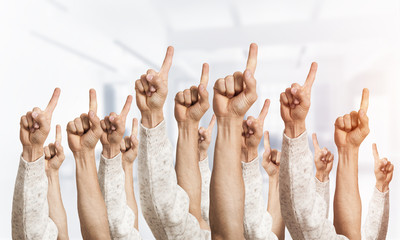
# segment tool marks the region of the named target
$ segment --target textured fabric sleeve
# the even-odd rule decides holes
[[[316,191],[319,196],[324,199],[326,209],[326,213],[325,217],[328,218],[329,216],[329,210],[330,192],[330,182],[329,180],[324,182],[319,181],[316,177],[314,177],[315,179]]]
[[[58,231],[56,226],[49,216],[49,210],[47,197],[48,185],[48,181],[45,172],[45,163],[44,156],[33,162],[27,162],[21,156],[14,190],[12,214],[12,235],[13,239],[57,239]]]
[[[209,167],[208,157],[203,160],[199,161],[199,165],[201,177],[202,190],[201,191],[201,214],[203,219],[209,224],[209,207],[210,189],[210,185],[211,171]]]
[[[317,194],[313,172],[313,157],[308,145],[307,133],[305,132],[298,137],[291,139],[284,134],[283,137],[281,161],[280,168],[279,183],[281,210],[284,221],[293,239],[348,239],[343,236],[338,236],[332,223],[325,217],[326,213],[326,209],[324,200],[321,196]]]
[[[245,239],[252,239],[256,240],[261,239],[277,239],[276,235],[272,231],[272,219],[271,215],[267,212],[266,205],[262,193],[262,178],[261,173],[259,167],[259,157],[255,158],[255,159],[248,163],[242,162],[242,171],[245,188],[245,196],[244,219],[244,231]]]
[[[156,239],[209,239],[209,232],[201,230],[199,223],[195,217],[189,213],[189,198],[185,191],[178,185],[173,163],[173,153],[172,146],[167,137],[166,132],[165,120],[153,129],[148,129],[141,125],[140,130],[140,138],[138,160],[138,173],[140,188],[140,202],[143,215]]]
[[[370,201],[365,223],[363,227],[363,239],[368,240],[377,240],[386,239],[387,232],[389,219],[389,191],[382,193],[378,189],[374,188],[374,192]]]
[[[111,238],[114,239],[141,239],[139,233],[135,227],[134,229],[135,215],[132,209],[127,204],[125,189],[125,175],[122,166],[121,152],[118,155],[111,159],[106,159],[102,154],[101,156],[98,173],[99,183],[102,194],[106,205]]]

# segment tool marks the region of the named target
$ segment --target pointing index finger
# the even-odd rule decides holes
[[[315,150],[319,150],[320,148],[317,138],[317,136],[315,132],[314,134],[313,132],[312,137],[314,148]]]
[[[313,84],[315,80],[317,70],[318,66],[319,65],[315,62],[314,61],[311,65],[309,72],[304,85],[308,90],[311,90]]]
[[[207,126],[207,130],[212,130],[214,126],[216,121],[216,117],[214,113],[208,127]]]
[[[254,75],[256,68],[257,64],[257,60],[258,48],[257,44],[253,43],[250,46],[249,51],[246,68],[246,69],[250,70]]]
[[[60,145],[61,144],[62,138],[61,131],[61,127],[58,123],[56,126],[56,143],[57,141]]]
[[[95,112],[93,113],[97,114],[97,100],[96,91],[94,89],[90,89],[89,94],[89,110]]]
[[[377,145],[374,143],[373,142],[372,147],[373,154],[375,161],[379,161],[380,157],[379,159],[379,154],[377,149]]]
[[[132,125],[131,137],[132,136],[133,136],[137,137],[138,123],[138,122],[137,118],[133,118]]]
[[[269,137],[269,131],[265,131],[264,134],[264,147],[265,151],[271,151]]]
[[[268,113],[269,108],[270,104],[270,100],[268,99],[266,99],[264,103],[263,107],[259,115],[258,119],[260,119],[263,123]]]
[[[55,89],[51,98],[45,110],[45,112],[49,112],[47,113],[52,114],[56,106],[57,105],[61,90],[59,89],[61,88],[55,88]]]
[[[126,117],[128,115],[131,105],[133,97],[130,95],[128,95],[128,96],[125,103],[120,115],[124,117]]]
[[[164,59],[163,63],[160,70],[160,74],[164,75],[168,75],[168,73],[172,64],[172,61],[174,52],[174,48],[171,46],[170,45],[167,49],[166,55]]]
[[[364,88],[362,94],[362,98],[360,108],[362,111],[363,109],[365,113],[367,112],[369,103],[369,92],[368,88]]]
[[[200,83],[201,84],[206,88],[208,84],[209,78],[209,65],[206,63],[204,63],[202,67],[202,71]]]

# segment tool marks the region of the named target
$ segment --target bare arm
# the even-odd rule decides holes
[[[101,136],[102,132],[99,119],[96,114],[97,110],[96,90],[90,89],[90,109],[89,114],[83,114],[74,120],[69,122],[67,126],[68,140],[69,146],[74,156],[76,164],[76,179],[78,195],[78,212],[80,221],[81,231],[83,238],[92,239],[110,239],[109,224],[108,226],[106,206],[99,185],[95,160],[95,147]]]
[[[243,227],[244,202],[244,184],[242,174],[240,154],[241,150],[242,120],[246,112],[257,99],[256,86],[256,82],[254,75],[257,59],[257,44],[250,44],[249,56],[245,73],[237,72],[232,76],[228,76],[223,79],[218,79],[214,87],[214,95],[213,106],[214,112],[217,118],[218,129],[214,155],[214,165],[212,173],[210,191],[210,222],[213,239],[243,239],[244,230]]]
[[[178,184],[185,190],[188,195],[190,200],[189,211],[192,215],[196,217],[200,224],[201,228],[209,230],[209,226],[204,220],[201,215],[201,178],[199,166],[199,159],[198,130],[199,122],[202,117],[209,108],[208,95],[206,88],[208,81],[208,64],[204,64],[202,72],[200,87],[193,86],[189,89],[177,93],[175,99],[175,115],[178,125],[178,138],[176,154],[176,162],[175,169],[176,171]]]
[[[351,239],[361,239],[361,215],[362,209],[358,181],[358,156],[359,148],[362,142],[369,133],[368,118],[366,114],[368,107],[369,92],[367,88],[363,90],[361,105],[359,112],[354,111],[336,119],[335,126],[335,142],[337,146],[339,159],[337,170],[336,187],[334,199],[334,224],[337,232]]]

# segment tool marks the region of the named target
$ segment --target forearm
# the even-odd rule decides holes
[[[47,197],[48,185],[47,178],[45,172],[45,167],[44,156],[39,157],[36,161],[28,162],[21,156],[15,186],[13,199],[12,218],[12,233],[13,239],[57,239],[57,227],[49,217],[49,209]]]
[[[358,149],[348,148],[350,149],[338,149],[339,160],[337,170],[336,187],[334,199],[334,224],[337,232],[344,235],[350,239],[361,239],[361,213],[362,209],[358,183]]]
[[[52,171],[48,176],[48,191],[47,195],[49,207],[49,215],[56,225],[58,230],[58,239],[60,240],[65,239],[69,239],[68,232],[67,221],[67,217],[65,209],[63,204],[61,195],[59,179],[59,175],[58,171]]]
[[[178,123],[178,133],[179,131],[177,146],[175,169],[176,171],[178,185],[182,187],[188,195],[190,200],[189,208],[189,212],[197,218],[200,222],[202,221],[201,212],[201,178],[199,166],[198,143],[198,123]]]
[[[78,212],[80,221],[82,236],[88,239],[110,239],[110,235],[108,223],[105,203],[101,193],[98,181],[95,160],[94,149],[93,151],[81,153],[74,153],[76,164],[76,175],[78,198]]]
[[[218,119],[218,131],[214,156],[214,165],[211,179],[210,196],[210,221],[212,232],[216,238],[231,239],[243,239],[243,223],[244,201],[244,184],[243,180],[240,160],[242,119]]]
[[[127,205],[131,208],[135,215],[135,221],[134,226],[138,231],[138,209],[136,200],[134,192],[133,173],[133,164],[124,164],[123,166],[125,174],[125,188],[127,203]]]
[[[282,217],[280,208],[279,191],[279,181],[278,176],[274,176],[269,178],[269,182],[268,201],[267,211],[271,214],[272,220],[272,232],[281,240],[281,239],[285,239],[285,225]]]

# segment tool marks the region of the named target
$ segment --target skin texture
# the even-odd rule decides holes
[[[56,139],[55,143],[51,143],[44,148],[45,160],[45,167],[46,173],[48,180],[48,192],[47,196],[49,208],[49,215],[56,225],[58,230],[58,239],[69,239],[68,232],[67,221],[67,217],[65,209],[62,200],[60,188],[59,175],[59,169],[65,158],[63,147],[61,145],[61,126],[57,124],[56,129]]]
[[[312,138],[313,139],[314,151],[315,151],[314,160],[316,168],[316,178],[321,182],[325,182],[329,180],[329,174],[332,169],[333,165],[334,155],[326,148],[325,147],[321,149],[318,142],[316,133],[313,133]]]
[[[374,171],[376,179],[376,188],[381,192],[387,192],[389,189],[389,184],[391,181],[393,176],[394,166],[391,162],[386,159],[388,158],[380,158],[379,155],[375,142],[372,146],[372,150],[374,158]]]
[[[359,146],[369,133],[368,118],[366,114],[368,107],[369,93],[368,89],[363,89],[360,111],[354,111],[336,119],[335,126],[335,143],[338,149],[339,159],[337,171],[336,186],[334,201],[334,223],[337,233],[344,235],[350,239],[361,239],[361,212],[362,208],[358,184],[358,156]]]
[[[279,187],[279,173],[280,159],[281,153],[275,149],[271,149],[270,145],[269,136],[269,132],[265,130],[264,135],[264,148],[265,150],[263,154],[262,166],[267,173],[269,177],[269,182],[268,203],[267,210],[271,215],[273,220],[272,225],[272,230],[279,239],[285,239],[285,225],[282,217],[280,208]]]
[[[206,62],[203,66],[200,84],[199,86],[193,86],[189,89],[177,93],[175,99],[175,116],[178,126],[178,135],[175,170],[176,170],[178,185],[182,187],[188,195],[190,200],[189,209],[190,213],[197,218],[202,229],[210,230],[210,229],[206,221],[201,217],[201,178],[199,166],[199,150],[198,129],[200,120],[209,108],[208,93],[206,89],[209,77],[209,67]]]
[[[132,101],[132,97],[133,96],[129,95],[126,100],[125,104],[119,116],[115,112],[110,113],[110,115],[105,117],[100,123],[103,131],[102,135],[100,139],[101,143],[102,143],[103,149],[102,153],[104,157],[110,159],[114,157],[119,154],[120,150],[120,145],[124,135],[125,129],[126,117],[129,112]]]
[[[283,91],[280,96],[281,108],[281,116],[285,124],[284,132],[289,138],[293,138],[297,137],[303,133],[306,129],[305,124],[305,120],[311,104],[311,91],[313,83],[315,79],[317,68],[317,63],[313,62],[310,68],[309,73],[303,86],[301,86],[297,83],[292,84],[291,87],[286,89],[284,93]]]
[[[102,135],[103,131],[101,127],[100,120],[97,116],[97,102],[95,89],[91,89],[89,93],[90,97],[89,104],[89,114],[84,113],[73,121],[70,121],[67,126],[68,142],[70,148],[74,156],[76,164],[76,176],[78,196],[78,211],[82,235],[84,239],[110,239],[106,208],[99,186],[95,161],[95,147],[97,143]]]
[[[243,224],[244,202],[244,183],[243,181],[240,157],[241,151],[242,120],[245,114],[252,105],[257,100],[256,85],[256,81],[254,77],[257,61],[257,45],[253,43],[250,46],[249,55],[245,72],[237,72],[232,75],[217,80],[214,87],[213,109],[217,119],[218,129],[214,155],[214,163],[210,186],[210,224],[213,239],[243,239],[244,233]]]
[[[257,119],[252,116],[248,116],[247,120],[243,120],[242,127],[243,130],[242,135],[241,160],[244,162],[249,162],[255,159],[258,155],[258,147],[262,137],[263,131],[264,121],[267,115],[270,104],[270,100],[266,99],[264,103],[263,107]]]
[[[174,50],[172,46],[168,47],[164,61],[159,72],[157,72],[153,69],[149,69],[146,74],[143,74],[140,79],[136,80],[135,84],[136,96],[136,102],[142,116],[141,122],[145,128],[153,128],[163,121],[164,118],[163,113],[163,108],[168,91],[168,75],[172,62]]]
[[[21,117],[20,126],[20,140],[23,147],[22,157],[28,162],[32,162],[36,160],[43,155],[43,146],[46,139],[50,131],[51,121],[52,115],[54,110],[56,106],[61,92],[59,88],[56,88],[48,105],[44,111],[37,107],[33,108],[34,109]]]
[[[138,210],[137,203],[135,197],[134,191],[133,176],[133,164],[138,154],[138,150],[139,142],[137,138],[138,128],[138,121],[135,117],[132,122],[132,128],[131,135],[126,137],[121,140],[120,146],[120,150],[122,153],[122,164],[125,174],[125,189],[127,200],[128,205],[133,211],[135,215],[135,223],[134,227],[138,230]]]
[[[212,131],[214,127],[216,120],[216,118],[214,114],[213,115],[208,127],[206,127],[208,128],[200,127],[198,131],[199,153],[199,160],[201,161],[208,157],[208,149],[211,142],[212,135]]]

